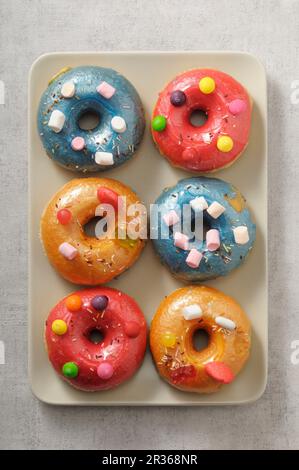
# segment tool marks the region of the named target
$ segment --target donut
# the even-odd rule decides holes
[[[218,70],[206,69],[198,69],[182,73],[172,80],[159,95],[158,99],[153,111],[152,128],[152,136],[161,154],[165,156],[173,166],[196,172],[209,172],[217,170],[232,164],[241,154],[247,145],[249,137],[251,117],[251,100],[245,88],[232,77]],[[194,126],[190,120],[194,111],[203,111],[207,117],[206,122],[200,126]]]
[[[115,387],[127,380],[137,371],[143,361],[146,345],[146,323],[142,312],[133,298],[116,289],[100,287],[78,291],[61,300],[50,312],[46,321],[45,330],[45,343],[50,362],[60,377],[76,388],[85,391],[94,391],[107,390]],[[102,337],[99,342],[92,340],[94,332]]]
[[[151,220],[152,241],[155,249],[162,263],[167,266],[175,277],[186,282],[197,282],[224,276],[244,262],[254,243],[256,230],[244,198],[238,189],[232,185],[222,180],[203,176],[183,179],[171,188],[166,188],[158,198],[155,203],[160,216]],[[192,227],[196,222],[204,230],[198,234]],[[191,228],[187,227],[189,219]]]
[[[121,210],[126,212],[128,206],[139,203],[137,195],[129,188],[121,182],[112,179],[91,177],[72,180],[66,184],[53,196],[43,212],[41,219],[41,239],[47,256],[50,262],[62,277],[73,283],[84,285],[96,285],[107,283],[130,267],[139,257],[144,246],[144,241],[140,238],[133,239],[126,236],[118,237],[118,210],[119,204],[125,204]],[[113,233],[106,236],[96,238],[85,233],[84,228],[89,221],[95,219],[101,208],[111,207],[115,213],[116,221]],[[125,219],[126,228],[134,220],[133,216],[127,215]]]
[[[139,95],[131,83],[119,73],[109,68],[90,66],[82,66],[71,69],[67,67],[63,69],[51,79],[41,98],[38,111],[38,129],[41,140],[46,152],[51,159],[65,168],[75,171],[84,172],[98,172],[117,167],[131,158],[141,141],[144,132],[145,124],[144,112]],[[80,124],[80,118],[92,114],[100,122],[92,129],[84,130]]]
[[[163,300],[152,320],[150,332],[150,346],[154,361],[160,375],[171,385],[181,390],[190,392],[207,393],[217,392],[221,385],[231,383],[244,365],[249,355],[251,339],[251,332],[250,323],[245,313],[235,300],[214,288],[202,286],[188,286],[177,290]],[[194,335],[199,330],[204,330],[208,336],[208,345],[198,351],[194,345]]]

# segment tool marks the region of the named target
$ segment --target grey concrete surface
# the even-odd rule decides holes
[[[216,448],[259,449],[299,447],[299,366],[291,363],[291,342],[299,338],[298,286],[299,282],[298,251],[298,222],[299,133],[298,128],[299,106],[291,102],[291,83],[299,78],[299,2],[295,0],[252,1],[244,0],[221,1],[213,0],[153,0],[149,1],[109,0],[0,0],[0,79],[5,83],[5,104],[0,106],[0,161],[1,177],[0,238],[1,268],[0,339],[6,343],[6,365],[0,365],[0,447],[11,449],[91,449]],[[246,50],[256,55],[267,69],[269,92],[269,264],[270,313],[269,338],[269,378],[266,392],[258,402],[244,407],[195,408],[56,408],[44,405],[32,396],[27,380],[27,248],[26,244],[27,150],[27,79],[30,66],[36,57],[47,51],[97,50]]]

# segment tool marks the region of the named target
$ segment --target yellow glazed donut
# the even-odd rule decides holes
[[[250,323],[245,313],[235,300],[216,289],[204,286],[188,286],[175,291],[162,301],[152,321],[150,335],[150,345],[154,361],[160,374],[165,380],[178,389],[191,392],[206,393],[216,392],[222,385],[232,382],[244,365],[249,355],[251,336]],[[193,345],[193,337],[195,332],[201,329],[205,330],[209,337],[208,346],[198,352]]]
[[[119,196],[126,197],[122,210],[133,204],[138,204],[139,200],[136,194],[129,188],[120,182],[112,179],[104,178],[82,178],[72,180],[61,188],[52,198],[43,213],[41,220],[41,237],[45,251],[52,265],[64,278],[76,284],[91,285],[99,285],[110,281],[130,267],[138,258],[144,246],[144,241],[139,238],[135,239],[127,238],[117,239],[117,223],[118,203],[124,203],[124,199],[119,200]],[[104,238],[89,237],[84,231],[84,225],[97,216],[97,211],[100,205],[108,204],[115,210],[116,216],[115,229],[112,236]],[[134,220],[134,216],[127,216],[124,222],[127,226]]]

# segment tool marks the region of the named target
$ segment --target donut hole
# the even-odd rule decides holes
[[[94,344],[98,344],[102,343],[104,339],[104,335],[101,330],[94,328],[88,332],[87,337],[90,342]]]
[[[184,234],[188,236],[190,242],[194,242],[195,238],[200,239],[203,241],[207,240],[206,239],[206,233],[212,228],[211,221],[204,215],[203,214],[202,221],[202,231],[200,234],[200,230],[196,229],[196,215],[194,211],[192,210],[191,216],[190,225],[183,230]],[[169,237],[174,236],[174,228],[176,228],[172,225],[168,227],[169,233]],[[199,229],[201,228],[199,225]],[[202,236],[202,238],[199,237]]]
[[[93,130],[99,125],[100,121],[100,117],[98,113],[96,111],[92,110],[86,110],[79,116],[78,123],[79,128],[84,131],[91,131]]]
[[[96,229],[97,223],[103,219],[103,217],[98,216],[94,216],[96,217],[91,218],[83,227],[84,234],[89,237],[93,238],[97,238],[96,233]],[[107,222],[103,227],[103,232],[106,233],[107,231]]]
[[[189,117],[190,124],[194,127],[201,127],[206,123],[208,119],[208,115],[206,111],[202,109],[194,109],[191,113]]]
[[[202,224],[202,232],[203,233],[199,234],[197,232],[197,238],[202,240],[203,241],[207,240],[206,239],[206,233],[212,228],[209,220],[204,216],[203,215]],[[194,212],[191,219],[190,228],[190,239],[189,237],[190,242],[194,242],[196,237],[191,235],[195,233],[196,224],[195,223],[195,215]],[[200,234],[202,237],[203,238],[200,238]]]
[[[209,344],[209,339],[210,339],[209,335],[207,331],[203,329],[198,329],[193,333],[192,340],[193,348],[198,352],[199,352],[207,348]]]

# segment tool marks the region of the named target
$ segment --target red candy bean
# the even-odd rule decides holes
[[[117,193],[110,189],[106,188],[102,187],[104,188],[99,188],[97,191],[97,196],[101,204],[110,204],[117,212],[118,208],[118,199],[119,195]]]
[[[228,367],[225,363],[221,362],[214,361],[209,363],[205,365],[205,370],[208,375],[212,378],[222,383],[227,384],[233,381],[234,379],[234,375],[232,371],[229,366]]]
[[[72,218],[72,213],[67,209],[60,209],[57,213],[57,218],[60,224],[65,225],[69,223]]]
[[[125,332],[128,337],[134,338],[138,336],[140,332],[140,326],[137,322],[133,322],[133,321],[131,322],[127,322],[124,327]]]

